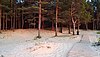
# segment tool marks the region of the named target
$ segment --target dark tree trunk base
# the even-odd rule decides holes
[[[77,35],[79,35],[79,31],[77,31]]]
[[[56,31],[55,33],[55,37],[58,36]]]
[[[35,37],[40,39],[42,37],[40,36]]]
[[[61,26],[59,32],[62,33],[62,28]]]
[[[2,34],[2,32],[0,30],[0,34]]]

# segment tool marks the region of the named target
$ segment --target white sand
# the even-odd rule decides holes
[[[58,37],[54,37],[54,33],[55,32],[51,31],[42,30],[41,33],[42,38],[40,39],[38,39],[34,40],[35,37],[36,39],[37,34],[37,30],[32,29],[22,30],[20,29],[18,30],[13,31],[15,32],[11,31],[6,31],[1,34],[0,35],[0,55],[3,55],[5,57],[66,57],[66,55],[73,45],[80,40],[80,37],[68,35],[67,33],[65,34],[58,33],[59,36]]]

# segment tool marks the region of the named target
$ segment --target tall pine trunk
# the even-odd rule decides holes
[[[54,31],[54,23],[52,19],[52,31]]]
[[[34,18],[34,30],[35,28],[35,24],[36,26],[35,20]]]
[[[97,18],[97,31],[99,28],[99,18]]]
[[[75,29],[76,25],[75,27],[77,20],[74,20],[72,16],[72,18],[73,28],[73,35],[75,35]]]
[[[88,25],[85,21],[86,30],[88,30]]]
[[[73,35],[75,35],[75,29],[76,19],[75,21],[72,14],[73,14],[72,10],[73,12],[72,5],[71,3],[71,18],[73,25]]]
[[[73,35],[75,35],[75,23],[73,23]]]
[[[13,28],[13,21],[12,16],[10,16],[11,18],[10,22],[11,20],[11,31]]]
[[[62,33],[62,27],[63,27],[61,22],[60,25],[60,33]]]
[[[69,24],[68,27],[68,33],[71,34],[71,24]]]
[[[1,32],[1,13],[2,7],[0,5],[0,34]],[[0,4],[1,4],[1,0],[0,0]]]
[[[16,30],[18,27],[18,15],[17,17],[18,13],[16,9],[16,15],[15,13],[16,17]]]
[[[18,28],[21,29],[21,17],[20,19],[21,15],[21,9],[19,14],[18,12],[19,16],[18,14]]]
[[[93,30],[95,29],[94,25],[95,27],[94,21],[93,19]]]
[[[22,11],[22,30],[24,26],[24,24],[23,13],[23,9]]]
[[[15,29],[15,11],[14,13],[13,24],[13,29]]]
[[[11,9],[10,13],[11,13],[10,17],[11,21],[10,19],[11,23],[11,29],[13,29],[13,18],[12,14],[13,16],[12,12],[13,14],[12,5],[12,0],[10,0],[10,5]]]
[[[21,12],[22,16],[21,14],[22,20],[22,30],[24,25],[23,13],[23,4],[22,6],[22,14]]]
[[[5,27],[5,15],[3,10],[3,19],[2,17],[3,23],[3,31]]]
[[[58,24],[57,26],[58,20],[58,0],[56,0],[56,25],[55,32],[55,36],[57,36],[57,31],[58,27],[57,29]]]
[[[78,19],[77,30],[77,35],[79,35],[79,24],[80,24]]]
[[[41,0],[39,0],[39,17],[38,28],[38,34],[37,38],[41,38],[40,34],[41,26],[41,10],[42,12],[41,8],[42,10],[41,5]]]
[[[7,12],[6,15],[6,31],[7,29],[7,25],[8,27],[7,22],[8,24],[7,19]]]
[[[14,8],[13,9],[14,13],[14,17],[13,20],[14,18],[13,23],[13,29],[15,29],[16,24],[15,26],[16,20],[16,1],[14,0],[13,1]]]

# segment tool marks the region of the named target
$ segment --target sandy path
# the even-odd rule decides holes
[[[74,45],[70,52],[69,52],[67,57],[96,57],[100,57],[100,56],[98,56],[98,54],[91,49],[90,44],[89,38],[89,34],[86,34],[86,33],[82,35],[82,38],[80,42]]]

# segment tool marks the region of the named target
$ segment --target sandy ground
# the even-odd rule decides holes
[[[66,57],[66,55],[74,44],[80,41],[80,37],[76,36],[73,36],[68,34],[64,31],[66,33],[58,33],[59,36],[58,37],[54,37],[54,31],[41,30],[41,34],[42,38],[40,39],[36,39],[37,34],[37,30],[31,29],[24,30],[18,29],[20,30],[15,30],[14,32],[9,30],[10,31],[5,31],[1,33],[3,34],[0,34],[0,56],[3,57],[1,56],[8,57]]]
[[[90,34],[89,39],[91,43],[91,45],[93,45],[93,43],[97,42],[97,38],[100,38],[100,35],[96,33],[99,31],[91,31]],[[92,49],[97,52],[97,53],[100,57],[100,46],[95,46],[91,46]]]
[[[88,37],[92,36],[90,35],[92,34],[88,31],[89,32],[86,31],[82,34],[81,41],[74,45],[70,52],[69,52],[67,57],[100,57],[99,54],[92,49],[91,43],[89,39],[92,39]]]
[[[100,37],[96,35],[96,31],[81,31],[80,35],[78,36],[76,35],[74,36],[66,33],[68,32],[66,30],[62,31],[65,33],[58,33],[58,36],[56,37],[54,37],[55,32],[54,31],[42,30],[41,31],[41,37],[43,38],[39,39],[36,39],[37,35],[37,32],[39,32],[35,29],[17,29],[19,30],[15,30],[14,32],[10,30],[7,31],[3,31],[1,35],[0,33],[0,57],[76,57],[74,56],[79,57],[100,57],[99,47],[96,47],[92,46],[92,42],[93,43],[95,42],[97,37]]]

